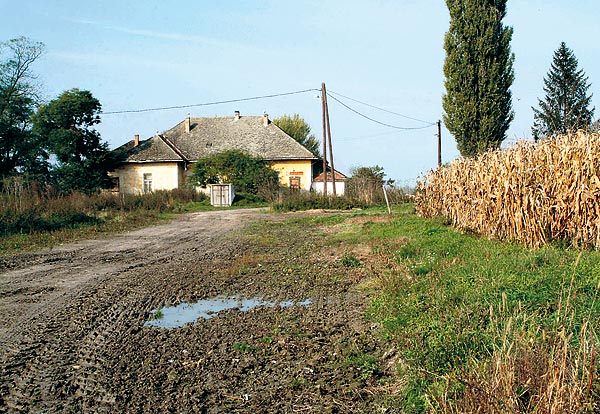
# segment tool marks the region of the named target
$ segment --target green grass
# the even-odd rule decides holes
[[[581,252],[557,247],[529,249],[519,245],[503,243],[457,232],[440,221],[423,219],[413,214],[410,206],[398,210],[389,223],[365,223],[358,237],[372,246],[373,252],[399,266],[378,275],[381,289],[375,292],[369,311],[370,318],[381,323],[384,335],[399,347],[403,362],[402,374],[410,379],[403,397],[413,412],[424,412],[439,395],[440,384],[446,384],[444,392],[448,392],[447,379],[484,365],[501,344],[508,320],[521,323],[518,328],[534,343],[543,342],[545,334],[567,329],[574,347],[579,344],[582,327],[587,323],[593,327],[600,321],[600,304],[596,299],[600,277],[600,253],[588,251]],[[592,341],[598,339],[592,331]]]
[[[566,248],[558,244],[540,249],[530,249],[518,244],[500,242],[455,231],[443,220],[428,220],[416,216],[412,205],[396,206],[391,218],[383,211],[369,210],[316,217],[310,216],[286,221],[289,235],[293,235],[296,228],[312,229],[326,239],[326,244],[342,253],[340,263],[347,268],[373,269],[369,279],[361,285],[371,296],[367,317],[380,326],[380,333],[396,350],[398,357],[396,367],[403,384],[401,392],[381,403],[399,412],[470,412],[483,405],[487,412],[534,412],[559,411],[593,412],[600,400],[600,383],[596,374],[600,367],[594,353],[599,343],[595,328],[600,321],[600,305],[597,299],[600,281],[600,253]],[[366,375],[375,371],[375,361],[352,354],[346,360]],[[353,251],[365,251],[366,246],[371,253],[359,260]],[[502,392],[496,386],[509,383]]]

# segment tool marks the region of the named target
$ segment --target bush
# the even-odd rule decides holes
[[[250,206],[254,205],[261,206],[266,204],[265,198],[259,195],[248,193],[236,193],[233,203],[238,206]]]
[[[345,196],[323,196],[322,194],[312,193],[301,193],[295,193],[281,194],[280,200],[272,205],[272,208],[276,211],[284,212],[285,211],[292,211],[320,209],[349,210],[355,208],[364,208],[367,206],[363,203]]]

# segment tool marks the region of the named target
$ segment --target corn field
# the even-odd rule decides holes
[[[600,135],[580,132],[534,143],[521,142],[509,149],[487,152],[474,159],[463,158],[453,161],[451,165],[431,172],[418,183],[416,194],[416,209],[418,214],[425,217],[441,216],[447,218],[460,230],[471,231],[494,238],[517,241],[532,246],[541,246],[558,240],[580,247],[600,248]]]

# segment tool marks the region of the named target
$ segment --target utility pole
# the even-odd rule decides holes
[[[437,133],[438,141],[438,167],[441,167],[442,165],[441,145],[441,122],[439,119],[437,123],[438,131],[438,135]]]
[[[326,84],[322,83],[321,93],[322,107],[323,136],[323,195],[327,197],[327,132],[326,109],[325,85]]]
[[[332,185],[333,195],[336,196],[336,185],[335,176],[334,159],[333,155],[331,135],[329,115],[328,108],[327,95],[326,90],[325,83],[322,83],[322,91],[324,98],[324,102],[327,132],[329,153],[332,175]]]

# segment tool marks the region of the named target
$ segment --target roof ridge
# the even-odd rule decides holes
[[[158,137],[178,155],[185,161],[188,162],[190,161],[188,160],[180,149],[164,135],[158,135]]]

